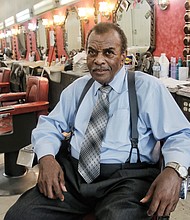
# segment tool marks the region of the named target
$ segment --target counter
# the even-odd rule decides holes
[[[190,121],[190,81],[181,81],[170,78],[160,78],[159,81],[160,79],[169,90],[173,96],[180,108],[189,121]]]

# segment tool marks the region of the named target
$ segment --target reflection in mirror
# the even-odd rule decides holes
[[[7,57],[12,58],[13,53],[12,50],[13,46],[12,48],[12,37],[11,36],[7,36],[6,39],[6,47],[4,49],[4,53],[5,53]]]
[[[21,58],[26,58],[27,49],[26,42],[26,34],[25,32],[21,30],[19,34],[17,35],[18,41],[18,47]]]
[[[81,22],[79,18],[78,14],[75,8],[70,9],[72,10],[67,10],[65,24],[65,48],[67,53],[68,53],[69,55],[70,51],[74,50],[78,51],[79,50],[83,47],[82,34],[82,27]]]
[[[11,49],[12,51],[12,40],[11,36],[7,36],[9,37],[6,37],[6,47]]]
[[[41,60],[45,60],[46,55],[48,47],[47,49],[47,35],[45,26],[42,23],[42,19],[39,19],[38,22],[37,27],[38,25],[38,28],[36,32],[37,43],[37,47],[39,51],[40,57]]]
[[[134,52],[145,52],[148,50],[152,52],[155,48],[155,39],[154,12],[154,4],[153,0],[142,0],[134,4],[130,0],[128,1],[119,0],[115,11],[114,18],[114,22],[116,22],[124,31],[127,37],[128,41],[128,47],[129,51]]]

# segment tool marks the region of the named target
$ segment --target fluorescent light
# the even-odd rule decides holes
[[[12,16],[6,19],[5,20],[5,27],[8,27],[14,24],[15,22],[14,16]]]
[[[0,22],[0,30],[4,29],[4,23],[2,22]]]
[[[38,3],[33,6],[33,11],[34,15],[37,15],[52,9],[56,7],[55,0],[44,0]]]
[[[60,5],[67,5],[72,4],[80,1],[78,0],[59,0]]]
[[[30,10],[28,9],[26,9],[16,14],[16,20],[19,24],[19,22],[23,22],[29,20],[30,18]]]

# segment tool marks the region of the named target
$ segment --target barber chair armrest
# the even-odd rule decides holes
[[[13,111],[14,109],[14,107],[12,106],[2,106],[4,107],[0,107],[0,114],[4,113],[3,114],[6,112],[6,113],[10,111]],[[10,113],[9,112],[9,114],[10,114]]]
[[[19,104],[13,105],[14,109],[14,110],[9,113],[12,115],[22,114],[24,113],[35,112],[48,111],[49,106],[49,102],[45,101],[36,101],[38,102],[33,102],[29,103]]]
[[[12,93],[6,93],[0,94],[0,102],[15,101],[22,99],[25,99],[26,95],[26,92],[18,92],[14,93],[10,92]]]
[[[48,112],[49,102],[45,101],[37,101],[39,102],[34,102],[21,104],[17,104],[12,106],[0,107],[0,113],[14,115],[23,114],[31,112],[44,112],[46,115]]]
[[[0,82],[0,88],[6,88],[10,86],[10,83],[8,82]]]

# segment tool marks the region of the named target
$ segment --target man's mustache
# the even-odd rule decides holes
[[[112,68],[107,68],[103,67],[105,68],[101,67],[95,67],[91,69],[92,72],[99,71],[110,71],[111,69]]]

